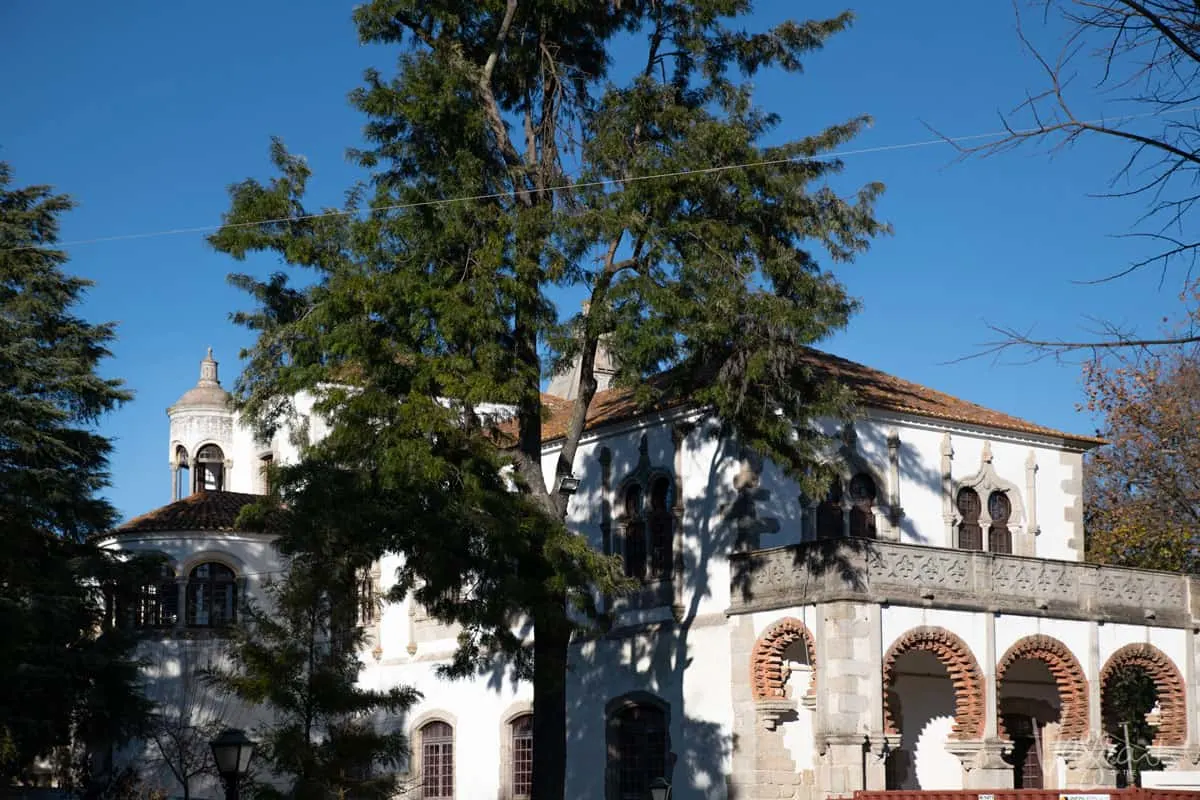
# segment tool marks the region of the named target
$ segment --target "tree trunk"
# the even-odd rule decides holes
[[[558,595],[548,599],[544,608],[535,612],[534,627],[534,692],[532,800],[564,800],[566,771],[566,676],[571,627],[567,618],[565,596]]]

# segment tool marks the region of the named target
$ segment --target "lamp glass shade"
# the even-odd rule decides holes
[[[671,785],[664,777],[659,777],[651,781],[649,789],[651,800],[669,800],[671,791]]]
[[[241,729],[225,729],[210,744],[218,770],[221,775],[234,775],[241,776],[247,774],[254,749],[254,744]]]

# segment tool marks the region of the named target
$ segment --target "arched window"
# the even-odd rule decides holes
[[[650,542],[650,563],[651,577],[659,579],[670,579],[673,542],[674,517],[671,507],[671,480],[665,476],[659,476],[653,481],[651,489],[651,507],[649,512]]]
[[[874,509],[877,493],[876,483],[871,476],[864,472],[856,474],[850,481],[849,490],[851,504],[850,513],[850,535],[854,537],[875,538],[876,534],[875,514]]]
[[[197,452],[195,468],[196,472],[195,478],[197,491],[224,491],[224,456],[222,451],[217,445],[209,444],[204,446]]]
[[[982,550],[982,529],[980,523],[981,509],[981,503],[978,493],[972,488],[963,488],[958,493],[956,503],[961,520],[959,527],[958,548],[968,550]]]
[[[625,494],[624,511],[626,517],[624,543],[624,559],[625,575],[643,580],[646,576],[647,546],[646,537],[646,527],[643,508],[644,502],[643,492],[640,485],[634,484],[628,487]]]
[[[532,726],[533,718],[532,714],[525,714],[513,720],[510,724],[511,750],[511,777],[510,800],[521,800],[532,796],[532,757],[533,739]]]
[[[171,627],[175,624],[178,613],[178,593],[174,571],[168,564],[162,564],[158,579],[141,587],[135,609],[135,626],[142,628],[158,628]]]
[[[236,622],[237,602],[237,582],[234,572],[222,564],[214,562],[209,562],[198,565],[189,574],[186,596],[187,604],[187,626],[192,627],[220,627]]]
[[[817,539],[823,539],[841,538],[844,534],[844,516],[842,506],[843,493],[840,479],[836,478],[831,482],[829,491],[825,499],[817,507]]]
[[[452,726],[443,721],[436,720],[427,723],[420,729],[421,763],[421,798],[454,798],[454,732]]]
[[[995,553],[1012,554],[1012,535],[1008,525],[1012,512],[1012,505],[1006,494],[1001,491],[992,491],[988,499],[988,513],[991,520],[988,537],[988,550]]]
[[[176,447],[175,456],[176,465],[175,486],[174,495],[176,499],[181,499],[189,495],[191,491],[190,468],[190,462],[186,448],[181,445]]]
[[[609,797],[613,800],[645,800],[648,796],[651,783],[657,778],[667,778],[669,751],[667,719],[664,707],[655,704],[645,702],[624,704],[612,713],[609,722],[608,748],[610,785],[616,792],[610,790]]]

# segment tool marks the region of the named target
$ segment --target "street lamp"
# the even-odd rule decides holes
[[[651,800],[670,800],[671,792],[671,784],[663,777],[658,777],[651,781],[649,788]]]
[[[225,729],[209,744],[219,773],[225,785],[226,800],[238,800],[239,782],[247,774],[254,750],[254,742],[247,737],[244,731],[237,729]]]

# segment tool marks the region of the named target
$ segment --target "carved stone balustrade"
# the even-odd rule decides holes
[[[1174,573],[1132,569],[868,540],[842,539],[734,554],[732,558],[732,613],[772,609],[810,603],[849,600],[1077,619],[1088,619],[1179,628],[1200,620],[1200,580]]]

